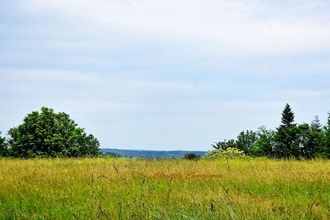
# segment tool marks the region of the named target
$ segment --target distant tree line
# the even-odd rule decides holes
[[[4,156],[28,158],[35,157],[90,157],[99,155],[99,141],[91,134],[87,135],[85,131],[81,128],[71,119],[69,115],[63,112],[57,113],[52,109],[43,107],[40,112],[35,111],[27,115],[24,119],[22,124],[17,127],[11,128],[8,133],[9,138],[5,138],[0,135],[0,156],[4,157]]]
[[[265,127],[260,127],[257,132],[249,130],[243,131],[237,136],[237,139],[223,140],[212,145],[215,150],[225,150],[229,148],[236,148],[243,151],[246,155],[255,156],[263,156],[275,158],[304,158],[311,159],[317,157],[330,158],[330,113],[328,114],[327,125],[322,126],[317,115],[310,124],[305,123],[301,124],[296,124],[294,121],[295,116],[289,104],[286,105],[282,113],[282,120],[280,125],[274,130],[270,130]]]
[[[25,158],[38,157],[91,157],[99,155],[99,142],[93,135],[89,135],[72,120],[69,115],[63,112],[57,113],[52,109],[43,107],[40,112],[35,111],[27,115],[24,119],[22,124],[9,130],[7,139],[0,134],[0,157],[21,157]],[[263,156],[275,158],[304,158],[311,159],[317,157],[330,158],[330,112],[328,115],[327,125],[322,126],[317,115],[311,123],[296,124],[294,121],[295,116],[289,104],[286,105],[282,113],[282,122],[275,130],[271,130],[261,127],[256,131],[247,130],[240,133],[237,138],[218,142],[213,145],[214,150],[224,151],[228,149],[237,149],[250,156]],[[196,155],[186,154],[185,159],[196,159]]]

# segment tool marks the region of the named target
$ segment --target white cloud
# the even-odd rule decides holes
[[[278,3],[271,7],[272,3],[263,1],[223,0],[186,0],[180,1],[170,0],[166,1],[156,0],[129,0],[125,1],[115,0],[73,0],[69,1],[61,0],[54,1],[50,0],[30,0],[21,2],[22,9],[30,13],[35,13],[63,19],[75,25],[79,25],[86,28],[97,27],[96,31],[109,32],[115,27],[127,32],[163,39],[170,38],[185,40],[210,47],[214,49],[252,54],[259,53],[280,53],[291,52],[322,51],[330,49],[330,18],[326,15],[328,11],[323,1],[288,1],[292,4]]]
[[[299,120],[308,122],[314,114],[326,115],[329,107],[329,51],[330,47],[329,8],[327,1],[293,0],[282,1],[236,0],[184,0],[180,1],[140,0],[56,0],[19,0],[9,2],[14,5],[7,11],[0,23],[0,42],[2,46],[0,53],[0,98],[4,104],[0,110],[0,129],[4,131],[18,124],[26,113],[38,109],[43,105],[52,107],[56,110],[68,112],[80,124],[100,139],[103,146],[142,148],[152,146],[159,149],[170,146],[191,149],[208,149],[210,143],[220,139],[234,137],[241,129],[254,129],[263,124],[273,128],[279,123],[281,110],[286,102],[292,104]],[[16,10],[19,1],[20,12]]]
[[[209,86],[202,83],[191,82],[187,80],[183,81],[155,79],[140,77],[128,76],[124,74],[87,72],[50,69],[0,69],[0,75],[1,79],[0,86],[0,91],[4,98],[14,97],[18,100],[29,100],[40,105],[56,103],[69,108],[70,104],[74,106],[81,106],[85,103],[86,108],[98,109],[100,106],[102,112],[107,111],[119,114],[127,112],[143,111],[155,105],[160,105],[167,100],[174,100],[191,95],[201,93],[209,90]]]

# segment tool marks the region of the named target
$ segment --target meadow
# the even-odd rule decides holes
[[[193,161],[178,159],[174,160],[158,159],[92,158],[88,159],[0,159],[0,219],[330,219],[330,160],[320,160],[300,161],[294,160],[272,160],[261,158],[254,159],[206,160]]]

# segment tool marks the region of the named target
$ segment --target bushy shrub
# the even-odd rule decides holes
[[[204,157],[206,159],[220,159],[224,158],[228,159],[239,158],[245,158],[247,157],[244,152],[245,151],[240,150],[236,148],[228,148],[225,150],[212,150],[207,153]]]
[[[195,160],[200,159],[200,156],[193,152],[188,152],[190,153],[186,153],[183,158],[189,160]]]

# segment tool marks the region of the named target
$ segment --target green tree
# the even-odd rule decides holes
[[[258,156],[263,156],[272,157],[274,153],[274,148],[275,142],[274,138],[275,136],[275,132],[272,130],[268,130],[266,127],[262,126],[260,127],[259,127],[257,132],[256,133],[257,139],[251,150],[251,155]]]
[[[316,115],[311,123],[311,128],[315,130],[316,131],[321,132],[322,128],[322,126],[319,119],[318,115]]]
[[[250,155],[251,153],[251,148],[253,147],[257,140],[257,136],[255,132],[251,130],[245,130],[247,131],[243,131],[238,135],[236,143],[236,148],[242,150],[245,154]]]
[[[227,142],[226,138],[224,141],[220,141],[215,143],[215,144],[212,145],[213,148],[217,150],[226,150],[228,148],[236,148],[236,141],[233,139],[228,140]]]
[[[320,151],[321,152],[319,153],[325,157],[330,158],[330,111],[328,114],[327,124],[324,129],[324,141]]]
[[[6,138],[1,136],[1,131],[0,134],[0,157],[7,156],[8,156],[8,144],[6,140]]]
[[[320,153],[321,153],[322,146],[324,146],[325,139],[325,135],[323,131],[322,126],[318,117],[319,116],[315,116],[315,117],[311,124],[310,139],[310,147],[309,145],[310,152],[308,156],[306,157],[310,158],[313,158],[319,154]]]
[[[286,104],[286,105],[282,113],[282,124],[277,128],[277,132],[275,135],[275,141],[274,156],[280,158],[288,158],[293,157],[298,158],[301,154],[299,146],[299,131],[296,124],[294,122],[294,114],[289,104]]]
[[[299,134],[299,143],[301,151],[301,155],[307,159],[311,159],[315,157],[320,151],[323,141],[324,137],[323,139],[322,127],[317,117],[316,116],[311,125],[309,125],[306,123],[302,124],[298,126]]]
[[[99,141],[92,135],[87,135],[83,129],[78,127],[78,126],[69,116],[69,115],[63,112],[55,113],[53,109],[43,107],[40,112],[35,111],[27,115],[24,119],[23,123],[17,127],[10,129],[9,134],[10,135],[9,142],[13,156],[18,157],[34,157],[38,156],[55,157],[78,157],[95,156],[99,154]]]

